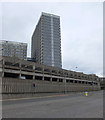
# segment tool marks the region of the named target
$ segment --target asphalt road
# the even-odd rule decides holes
[[[95,92],[89,92],[89,95],[87,96],[84,95],[84,93],[82,93],[66,94],[54,96],[41,97],[37,97],[29,99],[19,99],[3,101],[2,103],[2,107],[3,111],[2,112],[3,118],[103,118],[103,91],[97,91]]]

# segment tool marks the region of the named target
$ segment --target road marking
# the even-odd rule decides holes
[[[5,101],[11,101],[20,100],[31,99],[35,98],[34,99],[42,98],[46,98],[59,96],[68,96],[68,94],[61,94],[57,95],[47,96],[37,97],[33,97],[27,98],[23,98],[11,99],[0,100],[0,102]]]

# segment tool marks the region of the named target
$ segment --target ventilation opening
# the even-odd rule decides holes
[[[22,74],[21,77],[25,79],[33,79],[33,76],[32,75],[28,75]]]
[[[52,78],[52,81],[57,82],[57,78]]]
[[[63,79],[59,79],[59,82],[63,82]]]
[[[4,75],[4,77],[17,78],[19,78],[19,74],[13,73],[9,73],[5,72]]]
[[[45,82],[46,81],[50,81],[50,77],[44,77]]]
[[[42,76],[35,76],[35,80],[42,80]]]

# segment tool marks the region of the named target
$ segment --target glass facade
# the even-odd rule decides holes
[[[61,68],[62,67],[61,54],[61,44],[60,27],[60,18],[61,17],[57,16],[51,14],[43,13],[42,14],[38,23],[32,37],[32,42],[31,53],[31,57],[37,60],[35,61],[41,63],[42,63],[49,66],[53,66]]]

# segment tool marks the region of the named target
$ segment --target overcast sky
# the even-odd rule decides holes
[[[2,3],[2,13],[0,12],[1,17],[2,15],[2,36],[0,39],[5,39],[3,40],[22,42],[28,43],[28,56],[32,55],[31,54],[31,37],[41,14],[41,12],[45,12],[54,14],[60,16],[61,28],[61,38],[62,60],[63,68],[66,69],[71,70],[75,70],[81,72],[92,74],[96,74],[100,76],[102,76],[103,68],[103,20],[103,3],[99,2],[84,2],[86,3],[80,2],[67,2],[69,3],[63,2],[54,2],[50,3],[46,2],[47,3],[39,2],[40,3],[30,2],[27,3],[25,2],[21,3]]]

